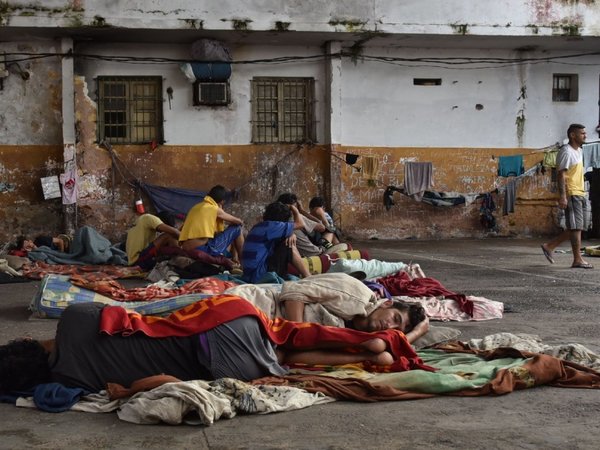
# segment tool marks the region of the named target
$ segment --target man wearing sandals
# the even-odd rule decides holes
[[[585,196],[583,159],[581,146],[585,143],[586,137],[585,127],[580,124],[571,124],[567,130],[568,144],[562,147],[557,156],[557,177],[559,193],[559,207],[565,210],[566,228],[562,233],[547,243],[541,245],[542,250],[549,263],[555,263],[552,254],[557,246],[570,239],[573,256],[572,268],[593,269],[592,264],[584,261],[580,253],[581,243],[581,233],[586,227],[584,210],[586,210],[587,200]]]

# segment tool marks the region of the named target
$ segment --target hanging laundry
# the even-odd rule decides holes
[[[496,220],[492,213],[496,210],[496,206],[491,193],[487,193],[483,195],[482,202],[480,209],[480,222],[486,229],[491,230],[496,230]]]
[[[500,156],[499,159],[498,175],[502,177],[517,176],[524,174],[523,155],[515,155],[513,156]]]
[[[433,185],[433,168],[431,162],[406,162],[404,169],[404,187],[405,193],[417,201],[421,201],[425,191],[429,190]]]
[[[600,168],[600,142],[593,142],[595,143],[583,144],[582,147],[582,152],[584,169],[591,167],[592,168]]]
[[[353,154],[346,154],[345,157],[345,162],[350,165],[352,165],[356,163],[359,157],[359,155]]]
[[[514,208],[516,201],[516,191],[517,179],[512,179],[514,180],[509,180],[506,186],[504,202],[503,209],[503,215],[507,215],[514,212]]]
[[[543,167],[551,168],[555,168],[556,166],[556,160],[558,152],[557,148],[544,152],[544,156],[543,161],[542,163]]]
[[[368,179],[373,180],[377,178],[379,166],[379,161],[376,157],[370,156],[362,156],[362,162],[361,169],[362,177]]]
[[[62,205],[69,205],[77,203],[78,193],[78,171],[74,155],[73,158],[69,160],[65,163],[65,172],[59,175],[59,180],[62,187]]]

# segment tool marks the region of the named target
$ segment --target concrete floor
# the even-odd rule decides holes
[[[568,389],[541,387],[498,397],[459,398],[439,397],[425,400],[368,404],[337,402],[293,412],[260,416],[244,416],[218,422],[211,427],[171,426],[138,426],[119,421],[115,414],[100,415],[75,412],[52,414],[0,404],[0,448],[171,448],[220,449],[243,448],[253,449],[304,448],[308,449],[417,448],[505,449],[510,448],[578,449],[597,448],[600,437],[600,390]],[[419,263],[427,275],[438,279],[449,289],[469,295],[477,295],[504,302],[513,309],[502,320],[448,324],[462,331],[462,340],[502,331],[538,334],[546,343],[578,342],[600,353],[600,259],[587,258],[598,267],[592,270],[570,269],[571,256],[570,252],[555,254],[555,265],[549,265],[541,253],[539,240],[516,240],[496,238],[484,240],[420,241],[380,241],[354,242],[355,247],[369,249],[372,257],[384,260]],[[56,325],[52,320],[30,320],[27,306],[40,283],[33,283],[0,285],[0,343],[17,336],[49,337]],[[589,241],[583,245],[596,245],[600,243]]]

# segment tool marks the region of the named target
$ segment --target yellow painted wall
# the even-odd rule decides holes
[[[2,188],[0,196],[0,242],[6,242],[13,241],[19,234],[26,234],[31,236],[59,229],[62,225],[62,207],[60,199],[44,200],[41,178],[59,173],[58,167],[62,167],[62,146],[26,145],[0,145],[0,181]]]
[[[451,238],[484,236],[490,234],[480,225],[479,216],[480,200],[468,206],[436,207],[418,202],[400,193],[394,193],[394,205],[388,212],[383,206],[383,192],[388,185],[402,186],[404,179],[404,167],[406,162],[431,162],[433,166],[433,191],[473,194],[491,192],[498,188],[504,187],[509,179],[497,176],[498,156],[523,154],[525,171],[543,160],[543,153],[536,149],[422,148],[375,148],[336,146],[333,150],[335,156],[332,160],[332,179],[337,186],[335,207],[341,227],[349,235],[362,238],[396,239],[413,238]],[[495,214],[498,225],[498,235],[507,236],[515,235],[526,236],[550,234],[556,231],[554,224],[556,197],[552,190],[550,170],[546,174],[540,173],[521,178],[517,186],[517,197],[514,213],[502,216],[504,194],[494,195],[498,209]],[[347,153],[373,157],[378,163],[377,174],[371,178],[342,161]],[[359,158],[355,166],[359,169],[366,158]]]

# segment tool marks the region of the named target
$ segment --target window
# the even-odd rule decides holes
[[[553,74],[553,81],[552,100],[556,102],[571,102],[578,101],[578,74]]]
[[[309,140],[316,142],[313,111],[314,85],[314,78],[275,78],[257,77],[252,80],[252,143],[295,143]]]
[[[98,77],[98,135],[99,141],[106,140],[112,143],[133,144],[147,143],[153,141],[163,143],[162,90],[162,77]]]
[[[419,86],[439,86],[443,83],[441,78],[414,78],[413,80],[413,84]]]

